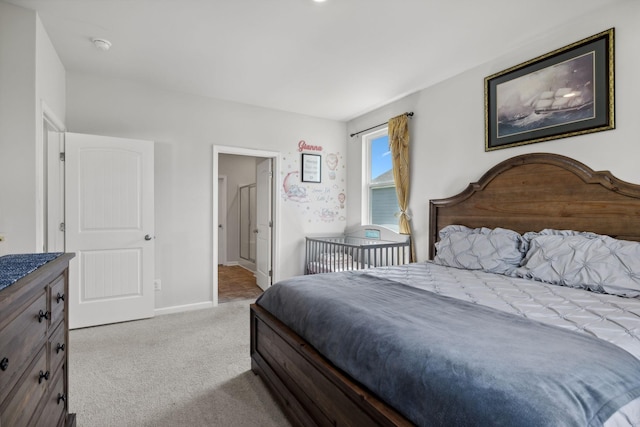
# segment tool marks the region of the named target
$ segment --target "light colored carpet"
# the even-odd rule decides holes
[[[249,300],[225,303],[211,309],[159,316],[151,319],[70,331],[69,392],[69,410],[77,414],[78,427],[123,426],[173,427],[178,426],[286,426],[290,425],[260,379],[250,371],[249,338]]]

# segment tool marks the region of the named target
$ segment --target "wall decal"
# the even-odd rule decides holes
[[[292,200],[292,201],[305,203],[309,202],[307,191],[305,187],[301,186],[296,182],[299,172],[297,171],[287,173],[283,180],[283,197],[287,200]]]
[[[306,222],[318,224],[340,222],[346,221],[345,205],[346,197],[346,170],[343,160],[343,156],[338,152],[325,153],[321,145],[308,143],[302,139],[296,145],[294,150],[283,154],[281,174],[282,179],[281,194],[282,199],[290,206],[296,210],[302,220]],[[302,160],[301,151],[311,151],[320,158],[324,157],[325,174],[330,177],[323,182],[304,182],[301,175],[302,167]]]
[[[329,153],[326,157],[326,164],[329,170],[328,175],[330,180],[335,180],[336,176],[336,170],[338,163],[338,156],[334,153]]]
[[[308,151],[316,151],[320,152],[324,149],[323,148],[322,146],[311,145],[307,144],[304,140],[300,140],[298,144],[298,150],[299,152]]]

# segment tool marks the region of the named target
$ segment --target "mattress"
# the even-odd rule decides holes
[[[382,267],[370,270],[368,274],[389,279],[411,286],[536,320],[540,322],[594,336],[619,346],[640,360],[640,300],[598,293],[506,276],[487,273],[476,270],[467,270],[440,266],[429,261],[394,267]],[[640,425],[640,399],[635,399],[616,412],[604,425],[608,427],[635,426]]]
[[[442,266],[429,262],[392,267],[384,267],[368,270],[367,274],[391,280],[446,296],[475,303],[535,320],[544,323],[590,335],[610,342],[626,350],[640,360],[640,300],[635,298],[626,298],[587,291],[474,270],[466,270]]]
[[[446,267],[427,262],[367,270],[366,274],[396,287],[400,284],[432,292],[441,296],[488,307],[507,313],[604,340],[621,348],[640,360],[640,342],[638,338],[640,327],[640,301],[568,288],[490,273]],[[606,427],[640,425],[640,398],[631,401],[616,412],[604,423]],[[366,272],[349,272],[340,275],[359,275]],[[575,355],[584,356],[579,347]],[[579,366],[589,366],[590,362],[586,361]],[[631,379],[634,388],[633,378],[624,375],[625,380]],[[332,282],[337,281],[340,276],[333,276]],[[388,311],[383,304],[382,311]],[[375,298],[375,293],[367,297]]]

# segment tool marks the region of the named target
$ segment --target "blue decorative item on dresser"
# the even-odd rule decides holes
[[[8,255],[0,257],[0,291],[48,262],[53,260],[60,256],[63,253],[40,253],[36,254],[18,254]]]

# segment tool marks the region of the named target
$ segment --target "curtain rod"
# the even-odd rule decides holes
[[[388,122],[384,122],[384,123],[379,124],[363,130],[350,134],[350,137],[353,137],[362,133],[376,128],[384,125],[388,124]],[[414,114],[414,112],[405,112],[404,115],[406,115],[408,117],[412,117]]]

